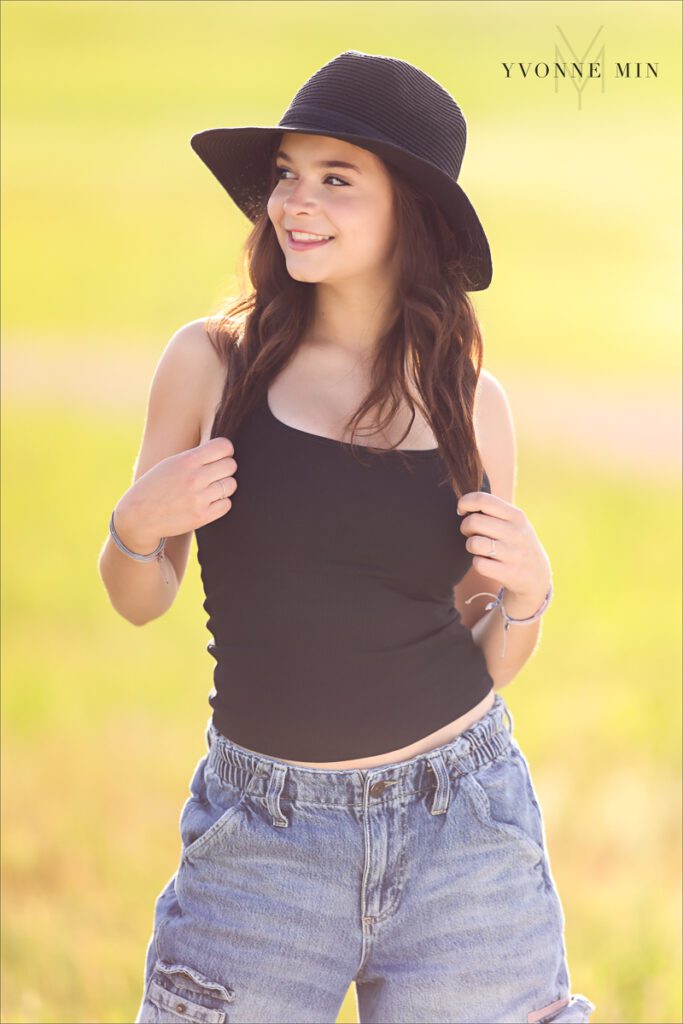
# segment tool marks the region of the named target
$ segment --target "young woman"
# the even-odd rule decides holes
[[[334,1022],[348,987],[355,981],[360,1022],[587,1022],[595,1004],[571,991],[564,942],[564,915],[550,867],[542,812],[501,691],[533,653],[552,590],[549,560],[527,516],[512,503],[515,469],[513,425],[503,387],[481,368],[482,340],[468,292],[487,288],[492,274],[488,244],[477,216],[457,181],[465,147],[466,121],[452,97],[429,76],[404,61],[348,50],[315,72],[275,128],[219,128],[194,135],[193,148],[255,225],[246,246],[252,293],[228,309],[212,331],[209,319],[186,324],[173,338],[156,371],[135,482],[116,506],[102,572],[117,610],[138,625],[168,610],[184,574],[192,533],[196,534],[215,669],[205,753],[196,767],[180,820],[181,863],[157,899],[137,1021]],[[484,611],[469,602],[490,595]]]

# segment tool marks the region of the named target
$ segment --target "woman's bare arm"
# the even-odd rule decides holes
[[[212,381],[216,374],[218,358],[206,334],[203,319],[183,325],[170,339],[156,367],[150,387],[146,417],[140,451],[135,463],[133,483],[163,459],[195,447],[200,443],[201,423]],[[108,533],[98,561],[99,572],[112,604],[118,613],[134,625],[142,625],[164,614],[174,601],[186,569],[192,537],[192,531],[166,539],[164,571],[170,582],[165,583],[158,561],[139,562],[121,552]],[[137,513],[134,493],[129,489],[117,502],[114,514],[115,527],[124,544],[137,553],[148,553],[158,545],[161,536],[152,536],[142,523]]]

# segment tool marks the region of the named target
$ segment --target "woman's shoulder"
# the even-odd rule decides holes
[[[218,380],[222,382],[225,371],[225,361],[220,347],[209,332],[210,317],[200,317],[184,324],[176,330],[169,342],[167,348],[175,363],[188,374],[188,386],[193,387],[200,393],[212,392],[215,388]]]
[[[168,347],[178,354],[179,359],[186,358],[194,362],[198,360],[209,365],[221,362],[220,351],[212,340],[209,333],[210,317],[200,317],[184,324],[175,331],[169,342]]]
[[[502,414],[509,414],[510,404],[504,387],[500,380],[489,371],[482,368],[477,384],[474,412],[475,418],[483,423],[499,419]]]
[[[479,377],[475,399],[474,422],[478,448],[491,485],[492,493],[497,494],[509,501],[513,500],[516,475],[516,442],[514,422],[510,403],[505,389],[500,380],[487,370],[482,369]]]
[[[182,392],[182,401],[193,410],[199,436],[203,437],[208,432],[215,408],[221,397],[225,375],[225,366],[220,350],[211,339],[208,330],[210,317],[201,317],[182,324],[172,335],[162,355],[157,372],[170,381],[174,389],[173,395]]]

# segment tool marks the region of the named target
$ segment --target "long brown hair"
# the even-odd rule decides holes
[[[432,428],[448,471],[447,475],[456,495],[482,488],[483,468],[477,448],[473,420],[474,399],[483,357],[483,344],[477,318],[466,290],[468,283],[456,237],[436,204],[397,169],[385,163],[392,180],[397,240],[394,256],[398,284],[393,317],[378,341],[371,370],[371,390],[346,425],[351,432],[350,450],[358,457],[357,426],[367,413],[388,406],[388,412],[376,428],[384,429],[405,400],[411,414],[410,425],[396,446],[406,437],[415,418],[415,405],[406,386],[406,368],[415,386],[420,411]],[[243,245],[238,266],[239,296],[223,300],[207,323],[207,334],[226,367],[226,377],[211,436],[232,436],[298,347],[314,316],[315,285],[291,278],[273,226],[264,207]],[[278,179],[274,159],[269,196]],[[252,287],[248,293],[245,283],[247,275]],[[215,339],[208,324],[215,323]],[[373,453],[394,449],[372,449]]]

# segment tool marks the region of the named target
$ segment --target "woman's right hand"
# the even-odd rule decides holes
[[[195,447],[163,459],[140,477],[119,500],[115,510],[115,527],[122,536],[124,530],[145,552],[156,547],[161,537],[170,537],[190,532],[219,518],[232,508],[231,497],[238,486],[234,474],[237,467],[232,442],[227,438],[219,436]]]

